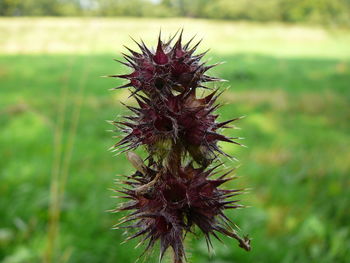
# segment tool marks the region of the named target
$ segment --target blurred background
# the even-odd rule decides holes
[[[250,187],[250,193],[240,197],[247,208],[230,212],[229,216],[240,228],[240,235],[249,234],[252,239],[253,250],[248,253],[239,248],[236,241],[223,237],[224,244],[214,241],[215,253],[208,254],[203,236],[188,236],[186,243],[189,263],[271,262],[350,262],[350,195],[349,191],[350,149],[350,1],[340,0],[77,0],[0,0],[0,164],[0,261],[4,263],[79,263],[113,263],[134,263],[143,248],[134,249],[137,240],[120,245],[125,238],[122,230],[111,230],[112,225],[122,216],[105,212],[116,206],[119,200],[112,197],[113,181],[131,173],[132,168],[123,155],[115,156],[107,149],[116,142],[108,122],[128,111],[119,103],[133,104],[126,90],[108,91],[123,82],[99,76],[129,72],[126,68],[111,59],[120,59],[125,45],[136,48],[129,35],[136,39],[143,38],[148,45],[155,46],[160,27],[165,38],[184,26],[184,41],[197,34],[197,40],[204,38],[198,52],[211,48],[206,58],[211,63],[224,61],[227,63],[213,69],[211,74],[229,80],[219,86],[228,90],[221,98],[221,120],[247,115],[239,124],[241,130],[226,131],[227,135],[245,137],[246,148],[222,144],[223,149],[238,158],[239,162],[225,160],[227,166],[240,166],[236,173],[241,177],[230,184],[231,188]],[[150,257],[139,262],[158,262],[157,248]]]

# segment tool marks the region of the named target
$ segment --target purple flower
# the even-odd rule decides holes
[[[141,237],[141,243],[147,243],[145,251],[152,248],[159,239],[161,249],[160,254],[161,259],[170,246],[174,252],[174,263],[184,262],[185,254],[183,243],[186,234],[197,227],[203,232],[209,248],[211,244],[211,235],[220,240],[218,233],[237,239],[240,247],[250,251],[250,240],[246,237],[240,238],[233,229],[233,223],[225,214],[225,210],[242,207],[234,197],[241,193],[242,189],[236,190],[222,190],[221,185],[234,178],[225,173],[215,179],[216,170],[221,164],[212,167],[219,154],[225,154],[218,145],[220,141],[238,144],[237,137],[231,138],[220,134],[221,128],[229,128],[228,124],[240,118],[236,118],[219,123],[215,110],[219,107],[216,101],[219,95],[217,90],[202,98],[197,97],[196,92],[197,88],[206,88],[203,83],[211,81],[219,81],[220,79],[206,75],[206,71],[215,65],[206,66],[200,62],[205,53],[195,55],[194,53],[199,43],[190,48],[191,39],[187,44],[182,45],[182,31],[175,45],[171,44],[175,36],[167,42],[162,42],[159,36],[156,52],[147,48],[144,43],[138,44],[141,53],[128,49],[132,55],[124,55],[127,62],[120,62],[132,68],[133,72],[126,75],[111,75],[130,81],[119,88],[133,87],[132,95],[137,101],[138,107],[128,106],[132,114],[127,116],[122,120],[112,122],[126,135],[113,147],[126,153],[129,160],[137,170],[132,176],[128,176],[124,184],[128,186],[116,191],[129,200],[113,211],[130,211],[130,214],[123,218],[116,228],[129,228],[137,231],[126,240]],[[148,153],[148,165],[144,164],[143,160],[131,151],[143,145]],[[128,225],[118,226],[123,223]]]

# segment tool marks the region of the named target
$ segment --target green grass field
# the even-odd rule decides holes
[[[108,189],[113,187],[113,180],[133,171],[123,155],[115,156],[106,150],[116,142],[106,120],[115,119],[126,111],[118,101],[133,104],[126,91],[108,91],[122,82],[99,77],[108,74],[122,73],[127,70],[111,59],[120,57],[123,44],[134,46],[127,36],[143,37],[147,43],[155,45],[160,26],[164,35],[175,32],[178,27],[184,26],[186,39],[198,32],[198,39],[204,37],[202,50],[212,47],[207,58],[212,62],[226,61],[225,65],[212,69],[212,73],[230,81],[219,86],[228,89],[221,99],[225,106],[220,109],[222,120],[247,114],[239,124],[241,130],[226,131],[230,134],[245,137],[246,148],[223,144],[224,149],[238,158],[240,163],[226,160],[227,166],[242,166],[236,171],[241,178],[232,182],[232,187],[250,187],[250,193],[242,196],[242,202],[250,208],[232,211],[228,214],[240,227],[239,234],[251,234],[253,250],[248,253],[238,248],[236,241],[224,237],[225,245],[214,242],[215,254],[208,256],[203,236],[193,237],[187,240],[187,250],[190,263],[273,262],[346,262],[350,255],[350,230],[349,226],[350,204],[349,182],[350,161],[350,31],[277,24],[257,24],[181,19],[78,19],[36,18],[10,19],[1,18],[0,23],[0,126],[0,261],[4,263],[39,263],[52,252],[52,259],[45,262],[124,263],[134,262],[143,248],[134,249],[136,241],[120,245],[125,237],[121,230],[111,230],[111,226],[122,216],[106,212],[119,202]],[[49,210],[56,212],[60,211],[59,221],[50,220]],[[60,208],[50,201],[50,196],[62,198]],[[158,262],[157,249],[146,262]]]

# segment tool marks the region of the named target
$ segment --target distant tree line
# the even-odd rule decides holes
[[[149,17],[188,17],[233,20],[272,21],[297,22],[330,23],[339,24],[350,25],[350,0],[0,0],[0,16],[126,16]]]

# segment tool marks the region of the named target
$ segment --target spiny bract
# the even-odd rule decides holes
[[[214,104],[218,96],[214,96],[216,91],[201,99],[195,98],[195,88],[189,92],[184,92],[177,95],[170,94],[161,102],[156,102],[143,96],[135,95],[139,108],[129,107],[135,114],[131,116],[125,116],[126,121],[115,121],[114,124],[127,134],[124,138],[115,145],[117,147],[125,147],[125,152],[134,149],[141,145],[146,146],[150,154],[161,159],[165,155],[169,154],[172,144],[177,144],[198,163],[205,166],[209,164],[215,157],[215,153],[223,153],[216,143],[222,141],[241,144],[233,140],[238,138],[229,138],[216,132],[220,128],[227,128],[229,123],[239,119],[237,118],[222,122],[217,122],[218,115],[212,113],[219,106]]]
[[[152,98],[161,96],[165,97],[175,91],[183,92],[191,90],[192,88],[203,87],[201,83],[213,81],[220,81],[220,79],[206,75],[205,72],[216,65],[205,66],[200,60],[207,52],[197,55],[193,55],[200,42],[199,42],[191,48],[189,47],[192,39],[186,44],[182,46],[182,33],[174,46],[170,46],[173,38],[166,42],[162,42],[159,36],[156,52],[151,51],[141,40],[141,45],[135,41],[141,50],[141,54],[126,47],[132,55],[123,54],[126,61],[121,63],[131,68],[133,72],[129,74],[121,75],[111,75],[111,77],[116,77],[129,80],[131,82],[116,88],[134,87],[134,93],[142,91]]]
[[[218,161],[218,154],[225,154],[218,145],[219,140],[237,144],[237,137],[230,138],[218,133],[223,128],[229,128],[228,124],[240,118],[236,118],[221,122],[217,121],[218,115],[213,112],[219,107],[215,102],[219,95],[217,90],[202,98],[197,97],[196,92],[198,88],[206,88],[203,83],[211,81],[219,81],[220,79],[206,75],[206,71],[217,64],[207,66],[200,61],[205,53],[195,55],[194,53],[199,43],[190,48],[191,40],[182,46],[182,31],[177,41],[172,46],[173,37],[164,43],[159,35],[156,51],[147,48],[143,41],[138,45],[142,53],[129,49],[130,55],[123,55],[127,62],[120,62],[134,70],[130,74],[110,76],[130,80],[119,88],[132,87],[131,95],[136,99],[138,106],[127,106],[133,114],[125,116],[123,120],[112,122],[126,135],[113,147],[117,150],[127,153],[127,157],[137,171],[123,182],[127,187],[115,191],[124,195],[120,197],[130,200],[112,211],[116,212],[133,210],[114,227],[138,230],[126,240],[143,236],[140,243],[148,242],[145,251],[153,247],[156,241],[160,241],[160,259],[170,246],[174,252],[174,263],[182,263],[185,259],[183,242],[187,232],[193,232],[193,227],[197,226],[203,232],[209,248],[211,244],[210,235],[218,239],[217,232],[237,239],[240,247],[250,251],[250,239],[239,237],[233,228],[233,224],[224,213],[226,209],[243,207],[230,198],[239,194],[241,190],[225,190],[218,187],[231,179],[226,172],[216,179],[212,177],[221,164],[211,167],[212,163]],[[147,164],[137,155],[130,151],[140,146],[144,146],[148,153]],[[119,226],[123,223],[131,223],[130,225]]]

